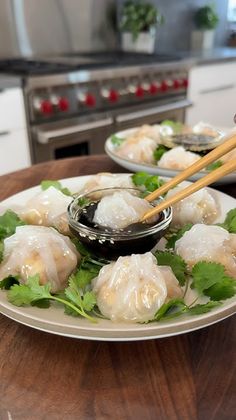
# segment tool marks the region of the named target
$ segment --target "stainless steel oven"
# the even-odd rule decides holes
[[[186,108],[190,105],[189,101],[185,99],[166,104],[135,109],[128,107],[119,112],[112,112],[109,117],[104,113],[99,114],[92,117],[80,118],[45,124],[33,128],[32,133],[32,141],[33,153],[36,162],[48,160],[58,159],[75,156],[104,153],[104,144],[106,139],[113,133],[129,128],[146,124],[150,124],[159,123],[165,119],[169,119],[177,121],[184,121]]]
[[[100,54],[90,54],[56,57],[38,60],[26,59],[13,59],[0,63],[0,68],[21,76],[24,95],[32,163],[61,158],[89,154],[104,153],[104,144],[107,137],[117,131],[144,124],[158,123],[164,119],[184,121],[186,108],[190,105],[187,99],[188,75],[192,62],[165,56],[115,52]]]

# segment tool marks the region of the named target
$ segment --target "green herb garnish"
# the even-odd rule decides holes
[[[62,185],[59,181],[55,180],[43,180],[41,183],[41,188],[42,190],[46,190],[51,187],[53,187],[57,189],[63,193],[64,194],[68,196],[72,196],[72,195],[71,191],[67,188],[62,186]]]
[[[0,262],[1,262],[3,258],[4,248],[4,242],[3,244],[4,239],[14,234],[16,230],[16,227],[25,225],[25,222],[19,218],[17,214],[11,210],[7,210],[1,217],[0,215]]]
[[[16,213],[11,210],[7,210],[1,217],[0,215],[0,240],[2,240],[9,236],[13,235],[15,232],[17,226],[21,226],[25,225],[25,222],[20,219]]]
[[[184,260],[179,256],[166,251],[156,251],[155,254],[158,264],[158,265],[171,267],[172,270],[180,284],[182,286],[186,283],[187,266]]]
[[[173,134],[180,134],[182,131],[184,127],[184,124],[180,123],[182,122],[177,122],[170,120],[165,120],[161,122],[161,126],[167,126],[171,128],[173,130]]]
[[[223,265],[218,263],[201,261],[194,265],[192,270],[193,282],[191,287],[196,289],[200,295],[202,294],[208,296],[211,300],[218,301],[227,299],[233,296],[236,292],[236,280],[232,278],[225,273],[225,269]]]
[[[95,295],[91,292],[85,292],[77,286],[74,276],[69,278],[69,285],[64,292],[67,299],[65,299],[50,292],[51,287],[49,283],[44,285],[39,285],[39,275],[29,277],[25,284],[15,284],[11,286],[7,294],[9,301],[14,305],[19,306],[34,305],[37,303],[44,300],[46,301],[46,308],[49,301],[53,300],[67,307],[68,307],[79,315],[86,318],[91,321],[96,322],[94,318],[88,314],[96,303]]]
[[[124,142],[125,138],[121,138],[115,135],[112,135],[111,137],[111,141],[113,145],[118,147]]]
[[[145,188],[146,192],[152,192],[161,186],[165,183],[159,176],[155,175],[149,175],[148,173],[144,172],[139,172],[134,174],[131,176],[133,184],[136,186]]]
[[[174,249],[176,241],[180,239],[184,234],[186,232],[192,228],[193,224],[189,223],[185,225],[178,230],[172,233],[171,231],[169,232],[168,233],[168,237],[166,245],[166,248],[169,249],[171,248]]]
[[[222,227],[225,229],[230,233],[236,233],[236,208],[231,210],[227,213],[227,214],[225,219],[223,223],[222,223],[218,225]]]
[[[165,153],[170,150],[170,149],[163,145],[159,145],[155,150],[153,153],[153,156],[156,162],[158,162]]]
[[[205,168],[207,169],[205,170],[212,171],[222,166],[223,164],[224,163],[220,160],[217,161],[212,163]]]

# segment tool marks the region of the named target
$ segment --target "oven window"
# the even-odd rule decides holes
[[[60,159],[70,157],[80,156],[85,155],[89,155],[89,146],[87,142],[83,142],[85,143],[81,143],[67,146],[59,148],[54,150],[55,159]]]

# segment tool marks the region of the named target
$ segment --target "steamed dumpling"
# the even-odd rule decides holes
[[[151,204],[147,202],[147,201],[136,196],[127,191],[118,191],[113,194],[108,196],[104,196],[99,202],[96,210],[94,216],[93,222],[100,225],[116,229],[121,229],[133,223],[138,222],[145,213],[152,208]]]
[[[231,234],[226,230],[218,226],[210,226],[202,224],[196,224],[177,241],[176,240],[175,249],[176,253],[184,259],[189,266],[193,266],[200,261],[216,262],[224,265],[227,273],[236,278],[236,234]]]
[[[105,173],[98,173],[98,174],[91,177],[86,183],[83,188],[80,192],[86,193],[90,192],[94,190],[108,188],[113,188],[117,187],[124,188],[133,188],[134,186],[132,182],[132,180],[130,176],[125,177],[117,174],[107,173],[103,172]]]
[[[18,210],[17,212],[21,218],[23,220],[28,224],[35,225],[50,226],[54,227],[64,234],[69,234],[69,230],[67,216],[67,208],[71,201],[71,197],[67,196],[57,189],[52,186],[46,190],[39,193],[28,201],[23,208]]]
[[[152,139],[156,141],[156,143],[158,143],[160,142],[160,138],[161,126],[157,124],[152,125],[144,124],[144,125],[137,129],[133,135],[140,138],[142,136],[144,136]]]
[[[117,261],[104,266],[100,271],[98,277],[93,280],[93,290],[96,294],[97,304],[102,314],[113,321],[120,321],[143,322],[152,320],[155,314],[168,298],[168,292],[173,297],[182,295],[182,291],[174,275],[169,267],[161,267],[157,265],[156,259],[152,253],[148,252],[144,254],[134,254],[130,256],[119,257]]]
[[[200,159],[200,156],[195,153],[188,151],[185,150],[183,146],[178,146],[164,153],[158,162],[158,166],[162,168],[177,170],[181,170],[185,169],[190,166],[198,160]]]
[[[16,233],[4,240],[4,250],[3,261],[0,267],[0,281],[9,275],[19,275],[22,284],[31,276],[39,274],[40,280],[40,284],[45,284],[50,282],[52,291],[55,292],[65,288],[69,275],[73,272],[79,262],[80,256],[69,238],[59,233],[55,229],[41,226],[24,226],[16,227]]]
[[[117,152],[118,155],[127,159],[133,160],[138,162],[153,163],[155,162],[153,154],[157,146],[155,141],[154,140],[147,137],[143,137],[141,138],[135,137],[131,138],[123,143],[119,148]]]
[[[153,163],[155,162],[153,154],[155,150],[160,139],[160,129],[158,125],[151,126],[145,125],[139,129],[134,132],[131,136],[127,137],[121,145],[117,150],[116,153],[121,156],[128,159],[137,161],[138,162]]]
[[[216,219],[219,214],[219,207],[217,202],[214,196],[206,188],[202,188],[202,189],[194,193],[182,200],[172,206],[173,212],[172,225],[177,226],[181,226],[187,223],[194,223],[192,224],[201,223],[210,224]],[[176,194],[176,193],[184,188],[182,185],[173,189],[169,190],[166,197],[168,198]]]

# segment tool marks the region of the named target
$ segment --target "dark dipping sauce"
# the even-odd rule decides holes
[[[120,256],[149,252],[154,247],[164,234],[169,225],[164,223],[163,228],[158,229],[158,224],[165,221],[165,213],[162,211],[153,223],[141,222],[133,223],[122,229],[114,229],[97,224],[93,222],[95,212],[99,203],[99,200],[90,202],[89,204],[77,210],[74,215],[74,219],[78,224],[76,229],[70,222],[70,229],[73,234],[96,255],[111,260],[116,259]],[[81,225],[93,230],[94,233],[84,235],[83,230]],[[104,234],[108,235],[108,238],[104,240],[98,236]],[[96,238],[90,239],[94,234]],[[148,229],[152,229],[151,233]]]
[[[99,201],[95,201],[90,203],[78,212],[77,217],[78,222],[84,225],[95,229],[102,233],[103,232],[114,234],[132,234],[142,232],[145,228],[149,228],[156,225],[160,221],[164,220],[164,213],[162,212],[159,214],[155,221],[151,223],[146,222],[139,222],[133,223],[124,228],[120,229],[113,229],[109,227],[94,223],[93,221],[95,214]]]

